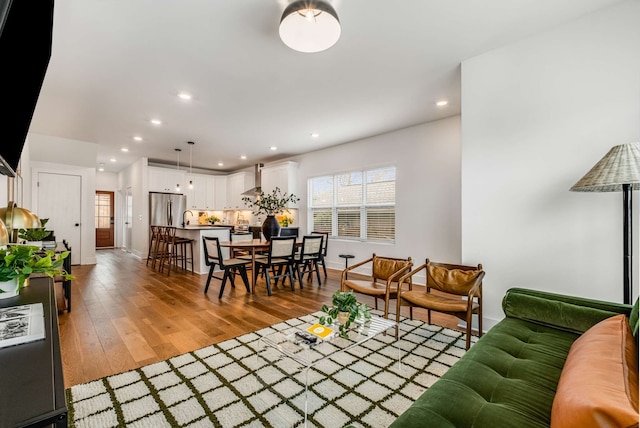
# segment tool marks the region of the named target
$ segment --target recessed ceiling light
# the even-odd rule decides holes
[[[133,138],[134,140],[139,142],[144,140],[143,139],[141,136],[134,136]]]
[[[312,138],[318,138],[320,136],[319,133],[312,133],[310,134]]]
[[[128,152],[129,150],[128,148],[124,147],[122,147],[121,150],[123,152]]]
[[[218,162],[218,164],[217,165],[221,167],[222,166],[224,166],[223,162]]]
[[[270,150],[274,151],[278,149],[277,148],[276,146],[272,146],[271,145]]]
[[[436,102],[436,105],[440,107],[445,106],[449,103],[448,102],[447,100],[441,100]]]
[[[116,159],[114,158],[110,158],[110,162],[116,162]]]
[[[161,125],[162,123],[162,121],[158,119],[151,119],[150,122],[155,125]]]
[[[177,96],[183,100],[190,100],[192,99],[192,95],[186,92],[180,92]]]
[[[99,166],[98,171],[103,172],[104,171],[104,167],[100,167]]]
[[[246,160],[247,158],[247,156],[246,155],[242,155],[239,157],[243,160]]]

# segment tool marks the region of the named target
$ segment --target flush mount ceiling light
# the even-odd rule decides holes
[[[318,0],[298,0],[288,5],[282,15],[279,31],[282,41],[290,48],[300,52],[311,53],[324,51],[334,45],[340,37],[341,33],[340,23],[335,9],[326,1]]]

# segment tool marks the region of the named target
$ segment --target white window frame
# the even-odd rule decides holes
[[[308,199],[307,203],[308,211],[307,217],[309,230],[314,230],[314,210],[326,210],[331,212],[331,228],[330,237],[343,240],[350,240],[364,242],[389,243],[395,243],[396,233],[395,211],[397,194],[397,170],[394,165],[375,167],[359,170],[312,177],[307,180],[307,190]],[[367,173],[373,171],[382,170],[387,168],[393,172],[393,191],[394,201],[383,203],[367,203]],[[367,210],[371,208],[379,208],[389,207],[393,209],[394,217],[392,226],[393,236],[391,239],[370,239],[367,235]],[[357,204],[341,205],[337,204],[339,182],[338,177],[356,173],[362,174],[362,193],[360,202]],[[353,208],[359,210],[360,216],[360,237],[338,236],[338,210]],[[313,181],[318,179],[330,177],[332,180],[332,202],[330,206],[313,206]]]

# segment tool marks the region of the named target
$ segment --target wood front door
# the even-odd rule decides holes
[[[95,200],[95,213],[96,235],[96,246],[97,248],[114,246],[114,192],[104,191],[96,191]]]

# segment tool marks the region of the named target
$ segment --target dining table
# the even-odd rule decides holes
[[[256,280],[255,275],[255,267],[256,253],[259,251],[267,251],[270,245],[269,241],[261,239],[254,239],[251,241],[226,241],[220,242],[220,246],[226,248],[230,248],[232,255],[234,250],[248,251],[251,255],[251,270],[252,274],[250,279],[251,285],[251,294],[255,293]],[[302,244],[302,239],[296,239],[296,247],[300,247]]]

